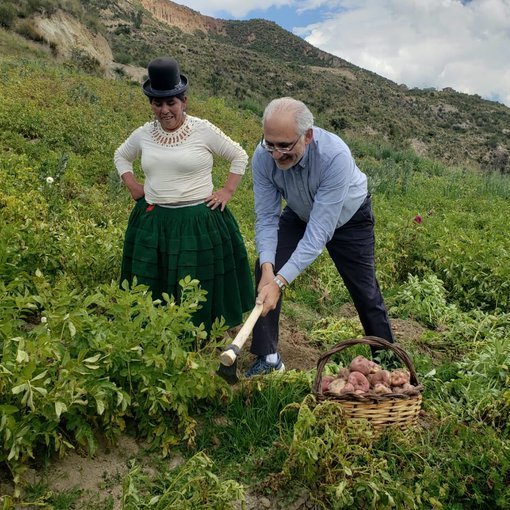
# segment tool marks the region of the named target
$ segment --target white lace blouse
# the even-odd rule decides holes
[[[115,152],[114,159],[115,165],[120,176],[127,172],[133,172],[133,161],[141,156],[141,166],[145,176],[144,188],[146,201],[151,204],[163,204],[195,201],[204,199],[213,192],[212,174],[213,162],[213,155],[221,156],[231,162],[230,173],[244,174],[248,161],[247,152],[239,145],[208,121],[187,115],[185,121],[179,129],[170,133],[163,130],[158,122],[149,122],[135,130]]]

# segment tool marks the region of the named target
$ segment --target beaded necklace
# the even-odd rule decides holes
[[[185,119],[182,125],[177,130],[170,132],[165,131],[161,126],[160,122],[156,120],[153,123],[151,129],[151,135],[154,141],[160,145],[173,147],[181,144],[188,138],[192,131],[192,123],[190,118],[185,113]]]

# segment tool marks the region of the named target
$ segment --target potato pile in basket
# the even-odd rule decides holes
[[[353,359],[348,368],[342,367],[337,375],[327,375],[322,378],[321,385],[322,392],[326,394],[338,395],[342,395],[351,393],[360,395],[363,394],[380,395],[393,394],[410,394],[416,392],[416,387],[410,383],[410,373],[405,369],[385,370],[377,363],[360,355]]]

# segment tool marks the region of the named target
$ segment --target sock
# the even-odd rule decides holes
[[[276,365],[276,364],[278,360],[278,353],[274,353],[272,354],[266,355],[266,362],[270,363],[271,364]]]

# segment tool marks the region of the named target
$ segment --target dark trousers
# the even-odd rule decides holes
[[[374,249],[375,245],[374,224],[370,196],[368,196],[353,217],[344,225],[335,230],[334,237],[325,245],[356,307],[365,335],[381,337],[391,342],[394,340],[387,312],[375,273]],[[286,207],[281,214],[279,222],[278,241],[275,263],[275,274],[283,267],[293,253],[304,234],[307,224],[298,217],[290,208]],[[250,353],[261,356],[277,352],[279,332],[279,318],[281,307],[281,297],[276,309],[270,312],[264,317],[259,318],[254,328]],[[257,288],[261,277],[260,263],[257,259],[255,266],[255,275]]]

